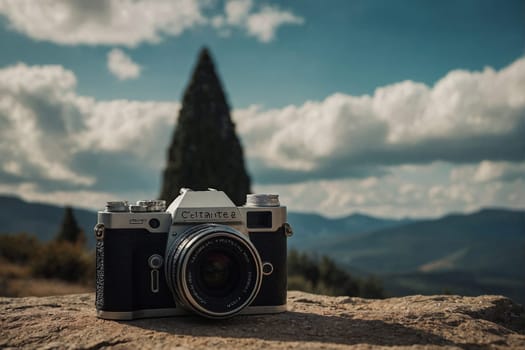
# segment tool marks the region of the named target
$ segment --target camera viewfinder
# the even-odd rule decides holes
[[[271,228],[272,226],[272,212],[268,211],[256,211],[252,212],[247,212],[247,227],[250,228]]]

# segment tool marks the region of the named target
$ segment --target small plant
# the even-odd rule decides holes
[[[55,241],[44,244],[32,261],[31,266],[32,274],[37,277],[50,278],[58,278],[66,281],[75,282],[87,282],[94,279],[94,258],[80,246],[66,241]]]
[[[0,257],[12,263],[21,264],[25,264],[29,262],[40,248],[41,244],[35,236],[25,233],[18,234],[10,234],[0,235]]]

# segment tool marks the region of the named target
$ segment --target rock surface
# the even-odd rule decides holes
[[[289,292],[289,312],[275,315],[239,316],[227,320],[213,321],[194,316],[112,322],[95,317],[94,294],[82,294],[50,297],[0,298],[0,348],[77,349],[98,349],[109,347],[124,349],[152,348],[189,349],[329,349],[352,348],[360,349],[379,348],[476,349],[525,348],[525,310],[507,298],[496,296],[465,297],[457,296],[413,296],[380,300],[369,300],[357,298],[320,296],[299,292]]]

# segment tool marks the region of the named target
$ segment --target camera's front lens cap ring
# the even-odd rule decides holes
[[[158,254],[152,254],[148,259],[148,264],[150,268],[154,269],[158,269],[162,266],[163,262],[163,257]]]

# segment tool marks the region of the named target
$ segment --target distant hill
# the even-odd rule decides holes
[[[64,207],[41,203],[27,202],[17,197],[0,195],[0,221],[2,224],[0,228],[0,234],[25,232],[33,234],[43,241],[51,240],[58,232],[64,213]],[[73,209],[75,217],[80,227],[84,230],[89,246],[93,247],[94,243],[93,228],[97,221],[96,212],[82,209]]]
[[[483,293],[507,295],[525,303],[525,211],[494,209],[485,209],[472,214],[461,214],[449,215],[439,219],[422,221],[361,234],[353,235],[326,242],[320,240],[317,250],[320,254],[328,254],[346,266],[374,273],[383,279],[387,288],[392,294],[423,293],[438,293],[447,292],[467,294],[478,294]]]
[[[415,221],[408,219],[399,220],[378,218],[361,214],[353,214],[345,217],[332,219],[317,214],[309,213],[296,213],[292,212],[288,214],[288,222],[292,225],[293,229],[297,234],[293,235],[289,241],[289,246],[299,250],[315,251],[318,247],[320,242],[327,244],[338,242],[354,235],[400,226]]]
[[[525,211],[486,209],[472,214],[451,215],[435,220],[427,220],[345,237],[329,242],[319,242],[318,250],[329,253],[345,264],[379,273],[390,273],[422,271],[426,272],[459,269],[502,272],[503,267],[508,274],[522,269],[525,256]]]

